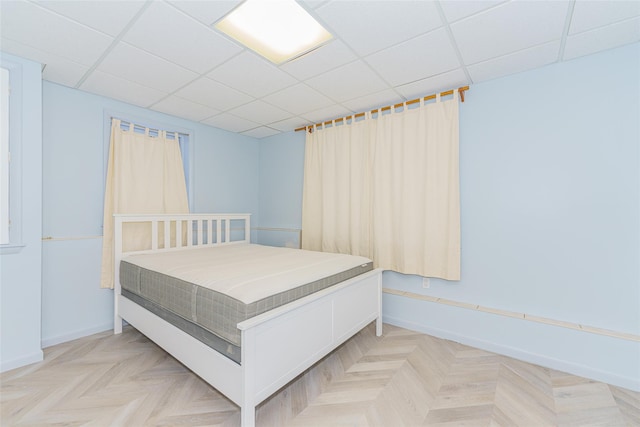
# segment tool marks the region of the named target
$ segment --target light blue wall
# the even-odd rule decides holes
[[[299,247],[299,233],[294,231],[280,231],[268,230],[272,228],[297,230],[301,228],[302,183],[304,150],[304,136],[291,132],[262,140],[260,146],[260,229],[257,237],[259,243],[276,246]]]
[[[41,267],[42,173],[42,99],[41,68],[40,64],[3,53],[0,57],[0,65],[13,69],[11,78],[17,77],[16,73],[20,74],[21,88],[12,87],[12,102],[20,102],[18,123],[12,121],[10,133],[21,133],[21,153],[13,152],[13,167],[21,167],[20,185],[21,219],[12,218],[13,226],[20,225],[22,229],[21,236],[22,249],[0,254],[0,372],[43,359],[40,342],[41,328]]]
[[[640,335],[640,45],[636,44],[472,86],[461,109],[460,140],[462,259],[462,281],[454,282],[432,279],[430,289],[423,289],[421,277],[384,272],[385,287]],[[640,343],[617,339],[385,294],[383,306],[385,321],[632,388],[640,389]],[[262,183],[260,197],[263,224],[273,227],[299,225],[304,133],[289,134],[272,137],[261,144],[260,178]]]
[[[112,327],[113,292],[99,288],[104,180],[105,151],[104,142],[105,111],[150,122],[161,123],[192,131],[190,145],[194,182],[192,200],[193,212],[247,212],[253,214],[254,221],[258,221],[258,199],[259,143],[256,139],[235,134],[51,83],[43,82],[43,235],[63,240],[46,240],[43,244],[42,339],[44,347]]]

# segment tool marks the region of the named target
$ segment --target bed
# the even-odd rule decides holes
[[[121,333],[124,320],[148,337],[240,407],[242,426],[254,426],[256,406],[370,323],[376,321],[376,335],[381,336],[381,272],[354,257],[348,261],[340,259],[334,267],[330,255],[291,249],[261,247],[250,243],[250,214],[184,214],[180,215],[115,215],[114,248],[115,262],[114,333]],[[143,227],[151,231],[148,247],[131,250],[124,247],[123,233],[132,227]],[[215,259],[217,280],[207,280],[212,273],[195,266],[196,258]],[[167,261],[172,258],[187,260],[186,264],[171,264]],[[262,276],[251,276],[252,271],[260,271]],[[233,275],[240,280],[227,279]],[[175,296],[167,300],[167,293]]]

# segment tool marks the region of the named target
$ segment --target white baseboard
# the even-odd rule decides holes
[[[622,376],[565,360],[558,359],[544,355],[530,352],[498,343],[482,340],[443,329],[431,327],[391,316],[383,315],[383,322],[436,337],[453,341],[466,345],[515,358],[516,359],[583,377],[640,392],[640,379],[635,379]]]
[[[90,328],[74,331],[73,332],[49,338],[43,339],[41,342],[42,348],[45,348],[91,335],[108,330],[113,329],[113,323],[108,323],[100,325],[94,326]]]
[[[0,364],[0,372],[4,372],[24,366],[35,363],[43,361],[43,354],[42,349],[29,355],[12,360],[8,361],[2,361]]]

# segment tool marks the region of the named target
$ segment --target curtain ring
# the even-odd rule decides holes
[[[439,103],[441,99],[441,95],[439,91],[437,94],[436,92],[436,103]]]

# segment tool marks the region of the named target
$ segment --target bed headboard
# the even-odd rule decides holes
[[[235,243],[250,243],[250,214],[138,214],[134,215],[126,214],[114,214],[114,248],[116,254],[175,250],[205,246],[212,246]],[[145,248],[128,251],[123,248],[123,235],[126,231],[127,224],[136,224],[145,229],[147,234],[150,230],[150,241]],[[176,236],[183,236],[177,239]]]

